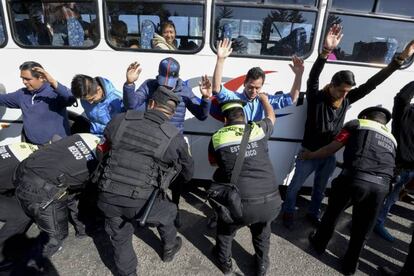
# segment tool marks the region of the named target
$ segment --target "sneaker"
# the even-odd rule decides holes
[[[293,217],[294,217],[293,213],[289,213],[285,212],[282,214],[282,218],[283,224],[286,228],[291,229],[293,228]]]
[[[315,239],[315,237],[316,231],[313,231],[309,234],[308,239],[309,243],[311,248],[319,255],[321,255],[325,252],[325,248],[323,248],[319,245],[317,243]]]
[[[221,270],[224,275],[232,275],[233,273],[232,261],[231,258],[228,260],[224,261],[224,262],[219,259],[217,248],[218,247],[214,246],[212,251],[213,259],[217,267]]]
[[[390,242],[393,242],[395,239],[395,237],[390,234],[386,229],[383,224],[381,224],[377,223],[374,228],[374,232],[378,234],[381,237],[386,240]]]
[[[318,227],[319,227],[320,223],[321,223],[321,219],[319,217],[309,213],[306,214],[306,219],[313,225],[311,226]]]
[[[171,248],[170,249],[166,249],[164,248],[163,254],[162,258],[163,262],[171,262],[173,259],[175,255],[181,248],[182,244],[182,240],[180,237],[176,237],[176,241],[175,245]]]

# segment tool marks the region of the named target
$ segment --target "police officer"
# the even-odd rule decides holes
[[[76,134],[65,138],[41,148],[26,159],[17,167],[15,183],[16,187],[16,196],[27,215],[31,217],[36,223],[40,230],[36,245],[30,254],[30,258],[34,261],[38,268],[42,267],[43,258],[47,258],[53,255],[61,246],[62,242],[68,234],[68,200],[71,193],[83,187],[87,182],[91,173],[96,169],[97,161],[95,154],[95,150],[99,140],[97,136],[90,134]]]
[[[253,245],[255,249],[256,275],[265,275],[269,264],[268,254],[269,250],[271,230],[271,222],[276,216],[281,202],[271,162],[268,153],[268,140],[272,133],[275,120],[275,114],[266,94],[260,92],[259,97],[265,112],[265,119],[252,123],[252,129],[246,150],[245,157],[236,185],[239,189],[243,205],[243,216],[241,220],[231,224],[226,223],[218,218],[217,225],[216,244],[213,250],[213,255],[220,270],[225,274],[232,273],[231,249],[232,242],[237,230],[244,226],[249,226],[252,236]],[[239,150],[245,126],[245,118],[242,101],[238,100],[223,102],[221,109],[225,118],[225,126],[216,132],[212,137],[209,148],[210,163],[218,165],[213,177],[216,182],[229,183]]]
[[[120,114],[110,121],[104,132],[105,143],[100,146],[103,151],[107,151],[104,158],[102,175],[98,185],[100,192],[97,206],[104,212],[106,229],[110,236],[114,251],[115,263],[120,275],[136,275],[137,259],[132,244],[132,237],[137,220],[145,213],[148,200],[157,189],[161,189],[161,194],[157,196],[148,217],[147,222],[157,226],[163,246],[162,261],[170,262],[181,247],[182,242],[173,223],[177,212],[177,206],[166,196],[165,191],[173,178],[177,176],[176,170],[181,167],[180,178],[187,182],[191,179],[193,172],[193,161],[188,151],[188,147],[180,131],[169,122],[175,111],[180,101],[178,96],[164,86],[159,86],[151,96],[146,113],[130,110],[124,114]]]
[[[29,225],[31,220],[22,209],[14,195],[15,193],[15,188],[12,180],[14,172],[19,163],[39,148],[35,145],[24,143],[17,143],[5,146],[0,146],[0,224],[0,270],[6,269],[12,265],[12,261],[4,254],[3,249],[6,242],[11,238],[17,235],[25,232]]]
[[[306,159],[324,158],[333,154],[344,146],[344,168],[339,176],[333,180],[327,209],[322,218],[321,223],[316,232],[310,234],[309,239],[310,243],[320,255],[324,252],[333,234],[335,226],[339,216],[348,206],[353,205],[352,226],[349,245],[343,260],[342,268],[345,275],[351,275],[355,273],[360,253],[368,236],[371,232],[385,196],[389,190],[389,185],[395,168],[396,140],[385,125],[391,118],[391,113],[386,109],[379,107],[370,107],[362,111],[358,116],[359,120],[353,120],[347,123],[336,137],[334,141],[314,152],[302,152],[298,158]]]

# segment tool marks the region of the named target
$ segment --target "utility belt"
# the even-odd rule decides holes
[[[242,198],[242,203],[249,205],[251,205],[264,204],[272,201],[276,199],[279,194],[278,191],[276,191],[272,193],[264,196],[256,197]]]
[[[42,178],[32,171],[30,170],[23,170],[24,176],[19,180],[20,184],[17,186],[16,191],[18,197],[34,202],[42,202],[51,200],[63,191],[66,191],[67,187],[65,184],[58,185],[47,180]]]
[[[377,184],[387,186],[389,185],[390,179],[388,178],[383,177],[374,175],[359,171],[355,171],[347,169],[343,169],[340,175],[348,177],[350,177],[361,180]]]

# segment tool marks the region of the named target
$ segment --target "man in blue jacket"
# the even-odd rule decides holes
[[[99,77],[92,78],[92,77],[86,75],[78,74],[73,79],[71,83],[71,89],[74,96],[81,99],[81,104],[87,117],[90,121],[91,125],[90,132],[96,135],[102,136],[104,129],[109,121],[117,114],[125,111],[122,99],[121,92],[117,90],[111,82],[105,78]]]
[[[186,108],[199,120],[205,120],[208,116],[211,103],[209,98],[211,95],[203,91],[201,101],[192,91],[192,89],[184,84],[182,79],[179,78],[180,64],[174,59],[169,57],[162,60],[159,65],[159,73],[156,79],[148,79],[142,83],[140,87],[135,92],[135,85],[134,83],[138,78],[141,71],[141,68],[137,62],[132,63],[127,70],[126,82],[123,88],[123,98],[127,109],[139,110],[144,108],[144,103],[147,104],[152,93],[160,86],[165,86],[173,90],[180,98],[180,102],[177,107],[176,112],[170,122],[177,127],[183,133]]]
[[[39,63],[32,61],[26,61],[19,67],[22,80],[25,87],[20,89],[13,93],[8,93],[0,95],[0,105],[10,108],[17,108],[21,109],[23,116],[23,128],[26,141],[37,145],[41,145],[49,142],[54,135],[65,137],[70,134],[69,125],[67,115],[66,107],[72,105],[76,100],[72,95],[69,89],[58,82],[47,72],[43,68]]]

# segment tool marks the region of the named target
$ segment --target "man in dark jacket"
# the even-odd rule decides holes
[[[302,149],[307,150],[314,151],[330,143],[339,132],[341,130],[347,110],[351,104],[359,100],[368,94],[384,81],[404,63],[404,61],[411,57],[414,52],[414,40],[409,44],[400,55],[396,56],[393,61],[363,84],[355,88],[351,88],[355,85],[354,74],[349,71],[339,71],[333,76],[330,84],[319,90],[319,77],[326,62],[328,56],[338,45],[343,35],[340,25],[334,25],[329,31],[325,40],[322,52],[314,64],[310,72],[307,84],[306,98],[308,103],[305,131],[302,144]],[[307,218],[314,224],[319,224],[320,205],[324,197],[324,192],[329,179],[335,169],[336,161],[335,156],[331,155],[324,158],[312,160],[304,160],[296,159],[294,176],[287,189],[286,198],[283,204],[282,209],[283,213],[282,217],[284,225],[288,228],[292,226],[297,193],[309,175],[315,171],[315,176],[312,194],[311,202],[309,206]]]
[[[55,134],[63,138],[70,134],[69,125],[67,115],[66,107],[72,105],[76,100],[72,95],[69,89],[56,81],[39,63],[31,61],[27,61],[20,66],[20,76],[25,87],[20,89],[13,93],[0,94],[0,105],[10,108],[17,108],[21,109],[23,116],[23,128],[25,136],[27,142],[38,145],[47,144]]]
[[[187,108],[198,120],[205,120],[208,116],[210,108],[211,102],[209,98],[212,94],[204,93],[201,100],[193,93],[191,88],[184,84],[183,80],[179,78],[180,66],[177,60],[170,57],[162,60],[159,65],[158,76],[154,79],[148,79],[142,83],[140,87],[135,92],[135,82],[138,79],[141,69],[137,62],[131,64],[127,69],[126,82],[123,88],[123,98],[126,109],[139,110],[143,110],[148,103],[152,93],[160,86],[164,86],[172,89],[174,93],[176,93],[180,100],[175,113],[171,119],[171,123],[177,127],[180,131],[182,133],[184,129],[185,113]]]
[[[397,152],[397,159],[396,159],[398,175],[399,175],[397,183],[394,184],[393,191],[387,196],[382,209],[378,217],[374,232],[375,232],[385,239],[392,242],[395,238],[386,230],[384,225],[387,215],[391,208],[399,198],[400,193],[406,184],[414,179],[414,130],[413,126],[414,122],[414,106],[411,102],[414,96],[414,82],[410,82],[395,96],[392,117],[392,131],[398,143]]]
[[[212,137],[209,148],[210,163],[217,165],[218,169],[214,173],[213,179],[220,183],[230,183],[233,171],[238,154],[246,154],[236,185],[240,192],[243,205],[243,217],[238,221],[230,224],[225,222],[219,217],[217,223],[216,245],[213,251],[214,256],[221,271],[226,274],[232,272],[232,241],[238,229],[244,226],[249,226],[252,236],[253,245],[255,249],[256,275],[265,275],[269,264],[268,254],[270,245],[271,221],[276,217],[278,207],[281,202],[268,152],[268,140],[272,133],[275,120],[275,114],[266,94],[260,92],[258,96],[266,117],[261,121],[252,123],[252,129],[245,153],[240,153],[240,146],[244,130],[246,125],[243,107],[240,100],[224,102],[221,109],[225,118],[225,126],[216,132]]]
[[[151,94],[146,113],[130,110],[124,114],[120,114],[110,121],[104,132],[105,142],[99,146],[105,154],[98,186],[100,191],[98,205],[105,215],[106,232],[110,235],[114,251],[115,263],[121,275],[136,275],[137,259],[132,244],[132,238],[138,218],[143,225],[144,221],[143,216],[152,197],[154,205],[149,211],[147,222],[157,226],[163,246],[163,261],[170,262],[181,247],[182,241],[178,236],[174,223],[178,208],[170,200],[166,193],[170,183],[178,174],[184,182],[188,182],[193,174],[193,161],[188,151],[188,147],[182,135],[176,127],[169,123],[180,100],[177,94],[161,85]]]
[[[391,118],[391,113],[386,109],[379,107],[371,107],[364,110],[358,115],[359,119],[348,122],[332,142],[316,151],[311,152],[307,151],[300,154],[299,158],[306,160],[325,158],[333,154],[345,146],[343,170],[339,176],[333,180],[327,208],[316,232],[310,234],[309,241],[320,255],[324,252],[333,234],[340,215],[348,206],[353,205],[351,234],[348,248],[343,259],[342,267],[344,275],[351,275],[355,273],[360,253],[375,224],[378,213],[389,188],[390,181],[394,173],[397,142],[386,126]]]

